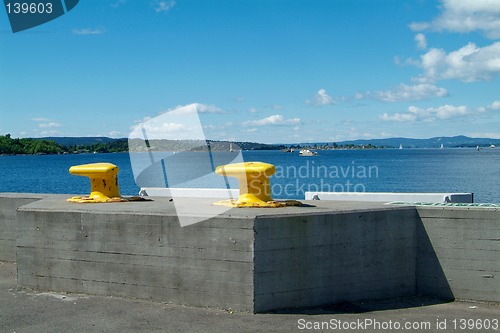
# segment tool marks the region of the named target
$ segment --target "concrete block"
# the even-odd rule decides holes
[[[186,305],[230,308],[243,311],[260,312],[279,309],[326,305],[334,303],[411,296],[416,293],[446,299],[454,298],[499,301],[500,212],[494,209],[451,207],[430,207],[390,206],[376,203],[309,201],[306,206],[271,209],[232,209],[222,214],[211,216],[213,198],[193,198],[193,216],[207,216],[205,221],[184,227],[180,226],[173,204],[167,198],[157,197],[148,202],[87,205],[69,204],[59,195],[32,202],[18,209],[16,227],[18,286],[38,289],[141,298]],[[13,216],[4,200],[2,217]]]
[[[16,240],[17,236],[16,229],[16,212],[18,207],[28,204],[46,197],[46,195],[40,194],[12,193],[0,193],[0,261],[16,261]]]
[[[417,207],[420,221],[417,227],[418,248],[417,255],[417,291],[422,294],[450,299],[464,299],[490,301],[500,301],[500,230],[500,212],[494,208],[460,207]]]
[[[151,202],[98,205],[77,205],[50,198],[21,207],[17,214],[18,282],[20,286],[40,289],[135,297],[196,306],[211,306],[258,312],[282,308],[329,304],[336,301],[411,295],[415,288],[415,209],[407,207],[389,207],[378,204],[367,204],[368,210],[364,212],[358,205],[342,203],[335,207],[328,203],[285,209],[235,209],[197,224],[181,228],[172,205],[167,198],[156,198]],[[210,214],[210,201],[197,199],[197,214]]]
[[[254,246],[255,256],[255,312],[266,311],[278,308],[287,308],[326,304],[342,301],[351,301],[369,298],[400,297],[415,294],[416,231],[415,227],[416,211],[410,207],[396,211],[385,211],[345,212],[333,214],[319,214],[315,216],[302,216],[279,219],[274,217],[256,217],[255,224],[256,237]]]

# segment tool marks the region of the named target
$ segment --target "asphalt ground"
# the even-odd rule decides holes
[[[286,310],[262,314],[238,313],[230,310],[183,307],[183,306],[134,299],[49,292],[42,292],[17,288],[16,282],[16,264],[9,262],[0,262],[0,332],[16,333],[29,332],[218,332],[226,332],[500,332],[500,303],[466,302],[445,302],[435,299],[416,297],[380,301],[348,303],[316,308],[293,310]]]

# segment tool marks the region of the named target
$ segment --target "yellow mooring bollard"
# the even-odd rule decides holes
[[[240,194],[238,199],[225,200],[214,203],[216,205],[220,205],[232,207],[263,207],[274,208],[288,206],[300,206],[301,202],[294,200],[276,201],[272,199],[271,195],[270,176],[276,172],[275,165],[261,162],[244,162],[218,166],[215,171],[218,175],[234,177],[238,179],[240,190]]]
[[[70,167],[69,172],[74,175],[85,176],[89,177],[91,185],[91,192],[89,196],[79,197],[73,197],[66,200],[70,202],[85,203],[94,203],[115,202],[128,201],[121,198],[119,188],[117,176],[119,170],[116,165],[109,163],[93,163],[89,164],[79,165]]]

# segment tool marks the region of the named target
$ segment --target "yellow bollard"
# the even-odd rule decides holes
[[[233,207],[268,207],[272,208],[288,206],[297,206],[302,204],[298,201],[293,200],[279,201],[274,201],[271,196],[270,176],[276,172],[275,165],[261,162],[245,162],[218,166],[215,171],[218,175],[234,177],[239,181],[240,193],[238,200],[226,200],[213,203],[216,205],[221,205]]]
[[[91,192],[89,196],[85,197],[73,197],[67,200],[68,202],[85,203],[93,203],[125,201],[125,200],[121,198],[119,188],[117,176],[119,170],[117,166],[110,163],[94,163],[90,164],[79,165],[70,167],[69,172],[74,175],[85,176],[89,177],[91,185]]]

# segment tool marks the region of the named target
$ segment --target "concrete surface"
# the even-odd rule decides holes
[[[362,212],[351,212],[347,211],[327,213],[318,212],[314,215],[304,216],[291,214],[280,218],[270,215],[257,217],[253,223],[255,232],[254,249],[254,307],[257,312],[284,308],[314,306],[350,301],[371,300],[415,295],[416,290],[415,273],[416,242],[415,233],[417,215],[414,208],[403,208],[399,210],[366,209]],[[358,205],[350,203],[353,208]]]
[[[16,234],[16,211],[18,207],[22,206],[41,199],[47,196],[43,194],[10,193],[9,193],[0,193],[0,261],[16,261]]]
[[[418,248],[417,255],[417,290],[420,294],[447,299],[465,299],[484,300],[500,302],[500,211],[496,208],[452,207],[439,207],[417,206],[419,218],[417,225]]]
[[[141,282],[151,281],[162,288],[173,281],[195,292],[189,293],[177,291],[177,295],[148,292],[161,301],[166,294],[171,302],[201,306],[205,305],[226,308],[241,306],[240,310],[261,311],[279,308],[412,295],[453,299],[500,301],[500,213],[497,208],[465,207],[417,207],[391,206],[375,203],[311,201],[311,207],[290,207],[278,209],[231,209],[214,219],[183,228],[175,227],[175,208],[169,198],[157,198],[151,202],[93,205],[77,205],[64,202],[68,195],[0,194],[0,260],[15,260],[17,228],[21,263],[20,285],[46,290],[76,291],[107,295],[141,297],[141,289],[149,289]],[[37,228],[26,228],[24,217],[16,222],[16,209],[21,203],[31,203],[27,206],[33,222],[39,223]],[[211,199],[199,199],[191,214],[208,217],[211,213]],[[66,281],[80,287],[68,290],[64,284],[54,289],[46,287],[62,280],[56,274],[65,274]],[[25,273],[37,276],[38,284],[26,284]],[[27,255],[25,250],[41,245],[43,253]],[[221,298],[224,303],[212,302],[216,295]],[[117,233],[111,241],[104,235]],[[112,278],[113,288],[105,284]],[[78,222],[71,225],[66,222],[72,220]],[[253,282],[248,273],[254,272]],[[153,255],[143,252],[147,248]]]
[[[500,319],[500,304],[494,303],[463,302],[443,303],[437,299],[412,297],[386,301],[345,303],[334,306],[261,314],[238,313],[227,310],[192,308],[148,301],[112,297],[94,296],[60,293],[44,293],[16,289],[16,264],[11,262],[0,262],[0,333],[99,332],[218,332],[301,332],[305,331],[324,332],[402,332],[397,326],[411,325],[418,328],[405,331],[413,332],[499,332],[498,324],[494,326]],[[306,329],[324,323],[336,325],[353,324],[352,328],[342,330],[332,327],[316,330]],[[454,324],[462,325],[464,320],[473,320],[473,327],[464,330],[454,329]],[[490,323],[490,329],[478,328],[478,325]]]
[[[308,206],[271,209],[231,209],[219,215],[213,214],[213,199],[192,199],[193,215],[208,217],[206,221],[185,227],[180,227],[173,203],[166,197],[154,197],[153,201],[106,204],[75,204],[66,202],[59,197],[49,197],[19,208],[17,223],[17,249],[18,285],[34,289],[141,298],[193,306],[232,308],[242,311],[259,312],[283,308],[313,306],[338,302],[415,295],[415,228],[416,210],[410,207],[349,203],[333,205],[327,201]]]

